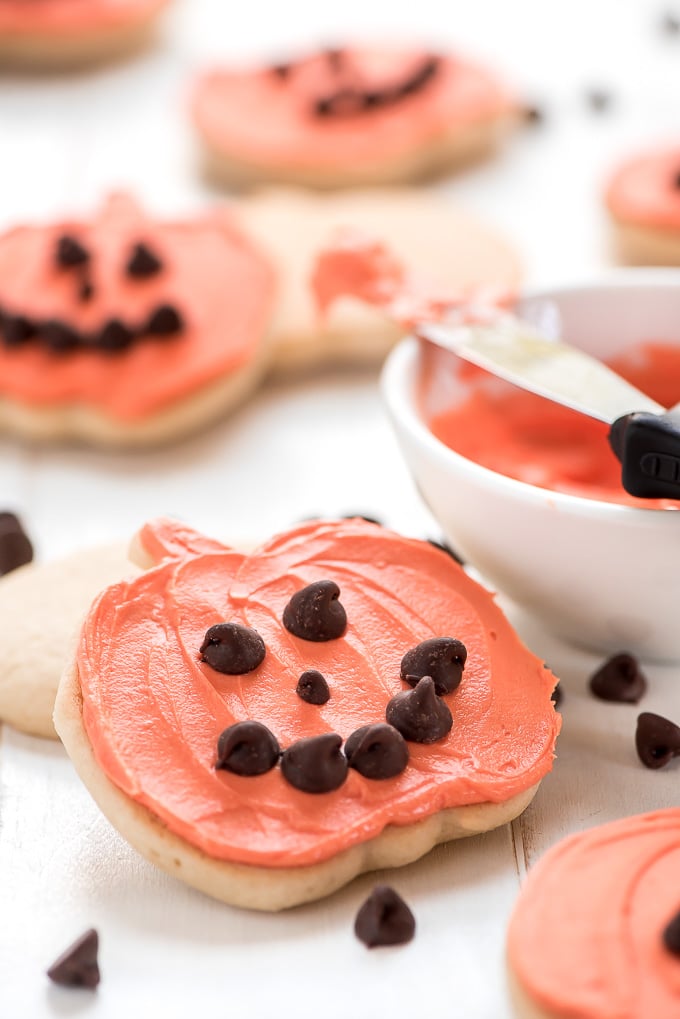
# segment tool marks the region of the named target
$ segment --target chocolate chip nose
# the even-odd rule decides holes
[[[400,674],[402,679],[414,687],[423,676],[430,676],[434,679],[436,693],[440,696],[453,692],[460,684],[467,656],[466,647],[460,640],[448,637],[426,639],[405,654],[402,660]]]
[[[321,580],[311,584],[296,593],[285,607],[283,614],[283,623],[286,629],[296,637],[313,642],[324,642],[341,637],[347,628],[347,618],[345,610],[339,600],[340,590],[337,584],[330,580]]]
[[[646,711],[638,716],[635,740],[637,752],[640,759],[645,766],[652,769],[658,769],[664,766],[674,757],[680,755],[680,727],[662,716]]]
[[[436,695],[434,679],[426,675],[418,681],[415,689],[397,694],[388,703],[386,710],[386,718],[388,723],[396,728],[406,740],[421,743],[432,743],[440,739],[448,733],[452,727],[453,721],[449,707]]]
[[[217,671],[225,674],[234,675],[249,673],[258,667],[264,659],[266,652],[264,641],[255,630],[236,623],[218,623],[208,629],[199,651],[201,661],[205,662]]]
[[[319,736],[302,739],[291,745],[283,754],[281,761],[281,770],[284,777],[289,783],[299,790],[310,793],[322,793],[335,790],[344,782],[347,775],[348,766],[346,758],[341,749],[342,739],[337,733],[327,733]]]

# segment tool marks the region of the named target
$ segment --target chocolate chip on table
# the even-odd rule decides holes
[[[330,698],[330,691],[326,680],[322,673],[317,670],[308,670],[301,674],[296,687],[296,692],[302,700],[313,705],[322,705],[328,702]]]
[[[651,769],[658,769],[664,766],[674,757],[680,755],[680,727],[662,716],[648,712],[638,715],[635,739],[637,752],[640,759],[645,766]]]
[[[467,656],[466,647],[460,640],[448,637],[427,639],[406,653],[401,662],[400,674],[402,679],[414,687],[423,676],[430,676],[434,679],[436,693],[441,696],[452,693],[460,684]]]
[[[434,679],[428,675],[418,681],[415,689],[397,694],[388,703],[386,710],[386,721],[396,728],[406,740],[421,743],[432,743],[442,738],[451,730],[453,722],[451,712],[443,700],[437,696]]]
[[[87,264],[90,259],[90,253],[77,239],[69,235],[63,235],[58,238],[55,257],[58,265],[63,268],[71,268],[81,266]]]
[[[680,912],[678,912],[670,921],[665,928],[662,936],[665,947],[674,955],[680,956]]]
[[[55,353],[69,353],[81,347],[82,339],[77,330],[60,320],[53,319],[42,323],[39,328],[39,333],[48,348]]]
[[[524,121],[528,124],[534,126],[542,124],[546,120],[545,110],[540,106],[533,104],[529,104],[524,107],[523,111]]]
[[[296,637],[313,642],[323,642],[340,638],[346,630],[347,620],[345,609],[339,601],[340,590],[337,584],[330,580],[322,580],[311,583],[293,595],[283,612],[283,623],[285,628]]]
[[[589,679],[589,687],[592,693],[601,700],[624,703],[638,703],[647,691],[647,680],[640,668],[638,660],[633,656],[627,653],[619,653],[609,658]]]
[[[2,320],[2,331],[4,342],[6,346],[20,346],[37,335],[37,326],[26,316],[20,315],[4,314]]]
[[[357,912],[354,929],[356,935],[368,948],[404,944],[413,939],[415,932],[415,919],[409,907],[392,887],[385,885],[377,885]]]
[[[678,35],[680,32],[680,15],[674,11],[669,10],[664,13],[660,23],[661,31],[668,35]]]
[[[560,707],[564,697],[562,687],[559,681],[554,688],[551,694],[551,698],[556,710]]]
[[[323,793],[332,791],[340,787],[347,777],[348,766],[346,758],[341,749],[342,739],[337,733],[327,733],[318,736],[301,739],[287,748],[281,757],[281,770],[284,777],[295,788],[308,793]]]
[[[159,336],[170,336],[182,331],[184,327],[184,325],[181,315],[175,307],[169,304],[165,304],[157,307],[150,316],[144,331],[150,335]]]
[[[30,540],[24,530],[18,517],[13,513],[6,511],[0,513],[0,577],[32,561],[33,557],[33,548]]]
[[[263,639],[255,630],[238,623],[226,622],[213,625],[207,631],[199,650],[200,658],[218,672],[230,675],[239,675],[251,672],[261,664],[266,654],[266,649]]]
[[[232,725],[221,733],[218,740],[216,769],[224,769],[241,776],[256,776],[266,773],[274,767],[280,756],[279,744],[271,731],[264,725],[256,721],[246,720]]]
[[[132,329],[119,319],[113,318],[106,322],[98,334],[96,341],[96,347],[101,350],[113,353],[126,350],[131,346],[136,335]]]
[[[585,98],[588,105],[593,112],[602,113],[610,109],[613,104],[613,98],[611,93],[604,89],[595,87],[597,88],[591,88],[586,91]]]
[[[346,741],[345,752],[349,766],[367,778],[379,780],[394,777],[402,772],[408,763],[409,753],[407,745],[402,735],[393,726],[383,723],[367,725],[355,730]]]
[[[56,984],[67,987],[92,989],[96,988],[100,981],[100,973],[98,965],[98,947],[99,943],[98,934],[95,929],[89,929],[61,954],[50,967],[47,971],[47,976]]]
[[[126,272],[128,276],[138,279],[144,279],[157,274],[163,267],[163,263],[153,251],[146,245],[140,242],[134,245],[131,255],[126,266]]]
[[[443,552],[463,567],[465,561],[459,553],[447,542],[433,539],[426,539],[429,544]]]

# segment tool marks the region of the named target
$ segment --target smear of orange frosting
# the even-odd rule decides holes
[[[505,800],[531,787],[550,770],[560,719],[549,698],[556,678],[522,644],[488,592],[471,580],[449,556],[425,542],[408,539],[359,520],[336,523],[308,523],[274,538],[248,557],[168,521],[157,521],[141,531],[142,546],[161,564],[134,580],[109,587],[93,605],[83,629],[78,652],[84,723],[98,763],[121,790],[160,818],[173,831],[215,858],[281,868],[311,864],[379,834],[387,824],[406,825],[447,807]],[[237,720],[256,719],[271,728],[283,748],[300,738],[336,730],[345,740],[358,726],[384,721],[387,701],[406,686],[399,678],[400,660],[408,649],[431,636],[454,636],[464,641],[469,653],[461,687],[447,699],[454,717],[452,733],[433,745],[410,744],[411,760],[401,776],[374,782],[351,770],[345,783],[335,792],[311,796],[286,784],[279,768],[250,779],[214,769],[219,732]],[[294,592],[320,578],[337,582],[349,622],[344,637],[315,644],[292,636],[281,624],[283,609]],[[198,649],[209,626],[228,619],[256,628],[268,649],[262,665],[246,676],[223,676],[199,661]],[[321,708],[302,701],[294,690],[301,672],[317,668],[327,679],[332,697]]]
[[[164,339],[140,338],[125,352],[110,354],[94,349],[55,354],[36,340],[15,348],[0,346],[0,395],[39,408],[83,403],[122,421],[140,420],[247,364],[260,351],[273,300],[276,277],[268,261],[222,210],[184,221],[158,221],[145,214],[127,194],[112,195],[92,221],[68,220],[41,226],[20,226],[0,236],[0,310],[34,319],[60,319],[87,333],[98,330],[109,318],[119,318],[134,327],[144,322],[159,304],[176,306],[186,326],[180,335]],[[55,265],[54,254],[59,236],[73,235],[91,251],[90,278],[95,289],[91,301],[78,301],[78,275]],[[145,242],[162,261],[162,270],[151,278],[131,279],[124,270],[134,244]]]
[[[640,154],[623,163],[615,172],[607,185],[605,197],[609,210],[617,219],[639,226],[675,230],[680,229],[680,147],[669,147]]]
[[[380,89],[402,81],[419,68],[429,54],[414,48],[355,46],[343,48],[340,64],[336,66],[325,51],[294,62],[283,78],[270,69],[219,69],[203,75],[196,85],[192,110],[198,127],[214,148],[228,156],[266,167],[327,168],[368,166],[410,153],[416,146],[434,142],[457,127],[462,129],[508,113],[516,105],[505,86],[486,69],[458,57],[441,57],[437,73],[425,87],[395,103],[350,116],[322,117],[313,115],[314,102],[343,88]]]
[[[152,14],[166,5],[169,0],[0,0],[0,33],[12,33],[19,34],[34,32],[75,33],[97,29],[113,28],[146,20]]]
[[[531,871],[512,916],[508,936],[509,963],[526,991],[543,1008],[560,1019],[673,1019],[680,1014],[680,959],[664,948],[662,931],[680,909],[680,808],[635,816],[569,837],[552,848]]]

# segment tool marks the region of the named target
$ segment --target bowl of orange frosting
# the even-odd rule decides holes
[[[620,466],[607,442],[608,426],[522,390],[416,338],[407,338],[394,349],[383,369],[382,391],[400,446],[422,496],[454,546],[496,587],[561,638],[600,652],[630,651],[650,660],[680,661],[680,501],[635,499],[620,486]],[[666,407],[680,402],[680,270],[626,269],[607,275],[603,280],[532,294],[530,298],[548,302],[558,312],[562,339],[597,357]]]

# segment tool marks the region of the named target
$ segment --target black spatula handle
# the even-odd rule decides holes
[[[661,498],[680,499],[680,414],[676,412],[672,414],[658,415],[646,412],[634,412],[618,418],[611,427],[608,438],[611,447],[622,464],[622,485],[629,494],[641,498]]]

